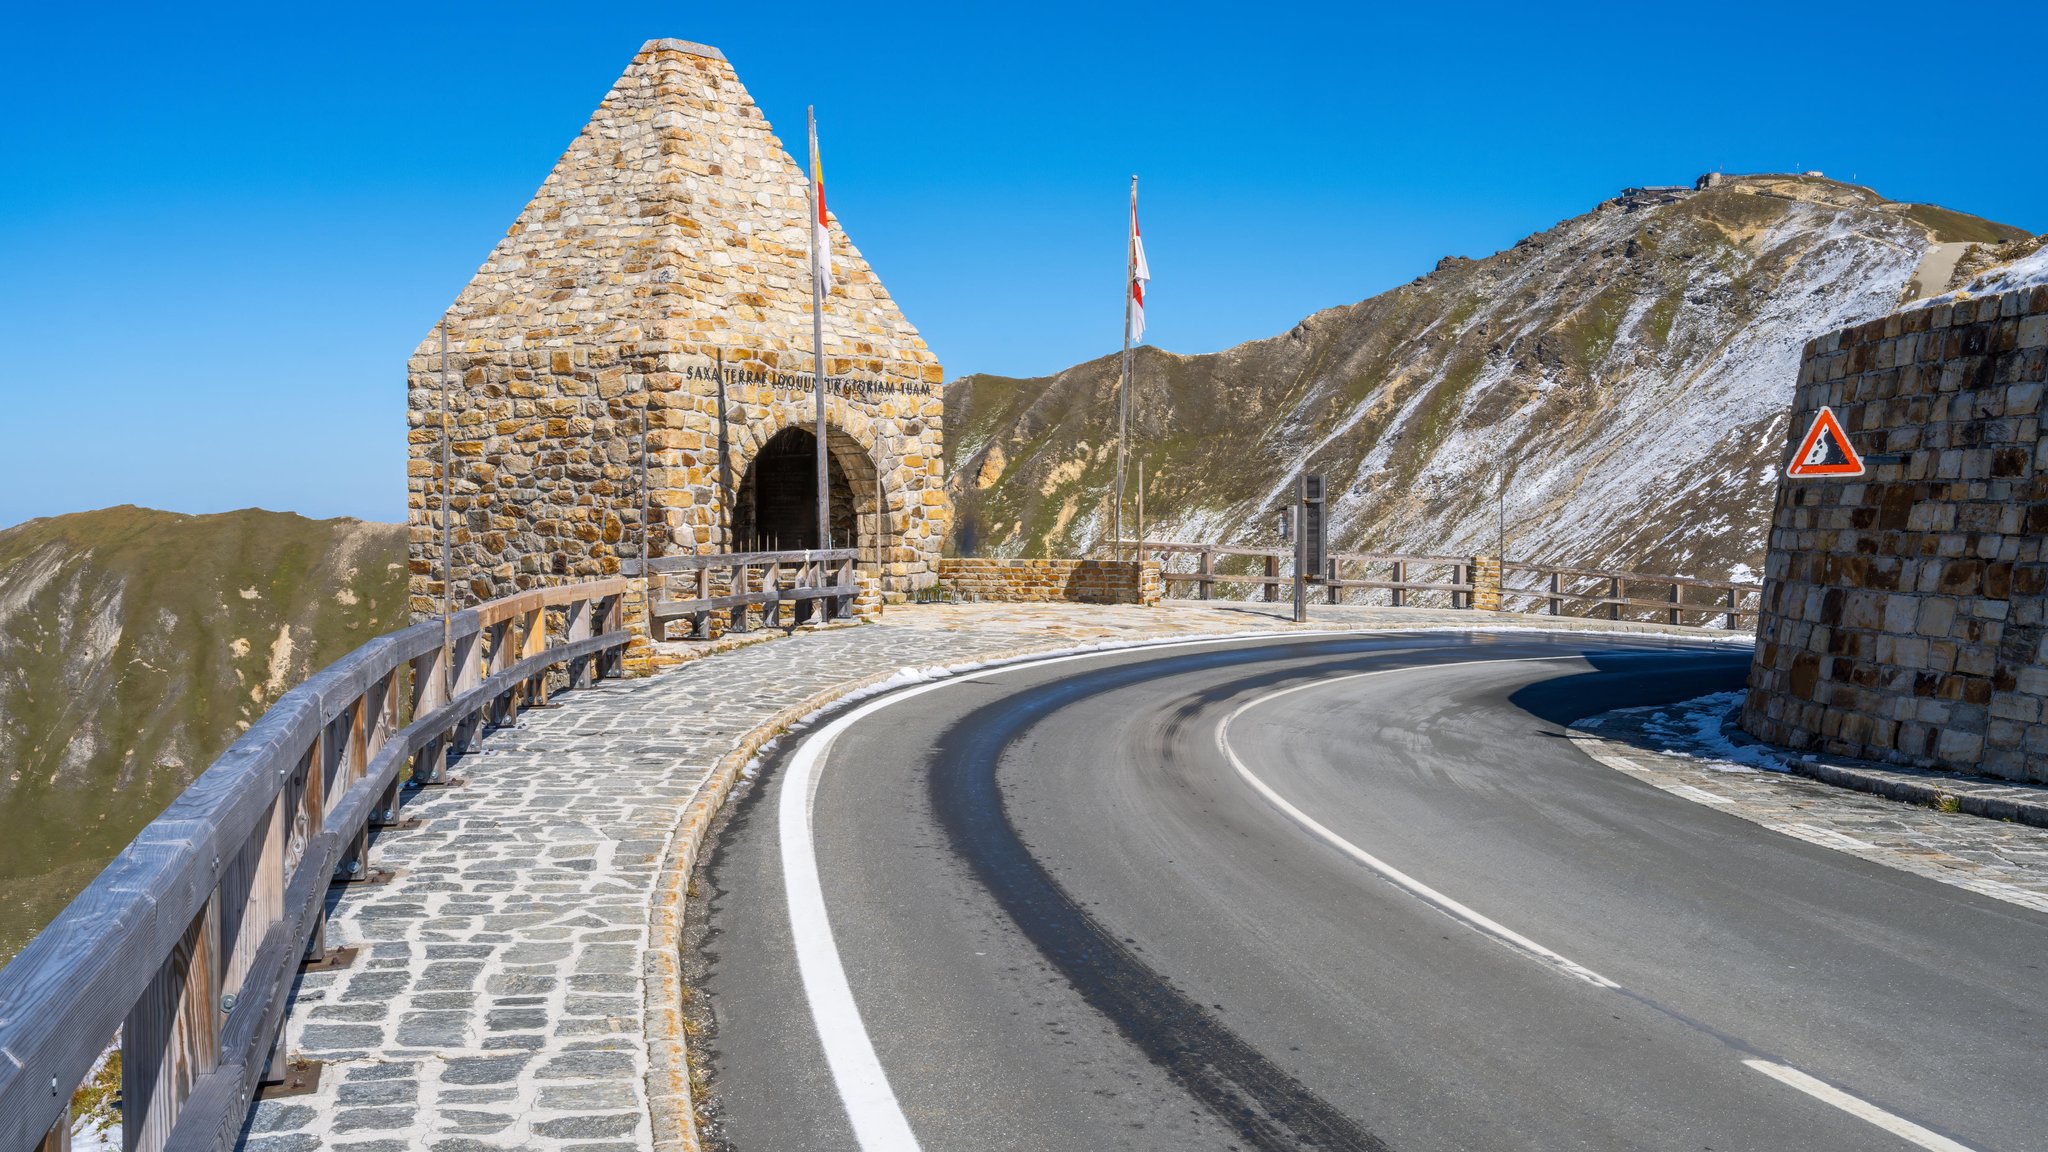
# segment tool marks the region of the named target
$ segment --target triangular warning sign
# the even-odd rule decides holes
[[[1861,476],[1865,471],[1863,461],[1852,445],[1846,432],[1830,408],[1823,406],[1818,412],[1810,429],[1802,439],[1787,469],[1787,476],[1794,478]]]

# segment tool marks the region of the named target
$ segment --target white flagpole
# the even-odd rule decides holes
[[[1120,379],[1117,397],[1117,458],[1113,520],[1113,558],[1122,559],[1122,515],[1125,497],[1125,477],[1130,404],[1133,289],[1136,266],[1135,235],[1127,235],[1127,262],[1124,286],[1124,331]],[[1137,192],[1137,175],[1131,176],[1131,214],[1134,221]]]
[[[809,107],[807,113],[812,162],[811,199],[811,258],[814,322],[814,370],[817,508],[817,538],[821,549],[830,549],[829,494],[828,462],[826,440],[826,366],[823,359],[822,314],[824,303],[820,260],[829,260],[829,253],[821,252],[818,245],[819,223],[822,214],[818,185],[818,151],[814,107]]]

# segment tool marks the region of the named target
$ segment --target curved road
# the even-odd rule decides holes
[[[1739,686],[1748,653],[1626,637],[1378,634],[1316,641],[1181,645],[997,670],[861,704],[785,751],[734,814],[712,860],[708,992],[718,1025],[712,1054],[727,1137],[737,1149],[1630,1149],[2019,1149],[2040,1146],[2048,1115],[2042,964],[2048,964],[2048,917],[1789,838],[1642,784],[1579,753],[1563,726],[1584,715]]]

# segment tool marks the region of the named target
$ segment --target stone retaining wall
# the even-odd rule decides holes
[[[962,600],[1005,602],[1073,602],[1103,604],[1156,604],[1160,597],[1159,567],[1155,562],[1115,561],[1080,559],[1009,559],[945,558],[939,561],[939,581]]]
[[[1848,479],[1779,481],[1756,650],[1741,724],[1759,738],[1793,748],[2018,779],[2048,780],[2048,555],[2048,443],[2041,426],[2044,381],[2048,381],[2048,287],[1895,314],[1818,339],[1807,345],[1797,389],[1787,458],[1823,404],[1832,407],[1866,458],[1867,475]]]
[[[1500,611],[1503,603],[1503,579],[1502,558],[1495,556],[1476,556],[1471,559],[1472,608],[1482,611]]]

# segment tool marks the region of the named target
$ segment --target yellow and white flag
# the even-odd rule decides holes
[[[813,212],[811,246],[811,257],[814,277],[820,296],[829,295],[834,285],[831,263],[830,235],[814,110],[809,117],[809,137]]]

